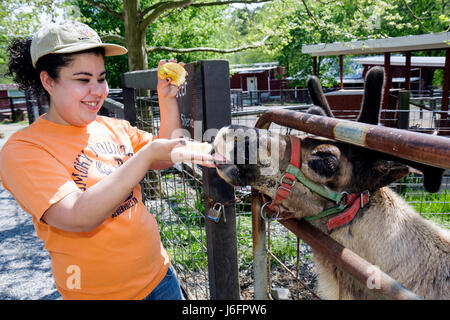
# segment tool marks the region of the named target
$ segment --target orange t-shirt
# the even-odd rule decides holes
[[[40,118],[27,128],[14,134],[6,143],[0,153],[0,174],[3,185],[11,193],[22,208],[33,216],[33,221],[38,237],[45,242],[45,247],[50,253],[55,284],[64,299],[141,299],[148,295],[165,276],[170,262],[169,255],[162,245],[156,220],[148,211],[142,201],[140,185],[136,186],[133,191],[123,202],[100,226],[89,232],[67,232],[48,225],[40,219],[48,208],[72,192],[79,189],[84,191],[112,172],[152,139],[152,134],[134,128],[126,121],[106,117],[98,116],[96,120],[84,128],[57,124]]]

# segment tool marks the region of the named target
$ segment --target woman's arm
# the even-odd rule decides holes
[[[170,79],[167,78],[163,80],[158,77],[158,84],[157,86],[160,112],[160,130],[157,138],[164,138],[166,139],[179,138],[179,136],[174,136],[175,130],[180,129],[181,125],[180,113],[178,107],[176,96],[178,92],[178,87],[170,84]],[[160,170],[168,168],[172,166],[172,162],[167,161],[165,162],[156,162],[149,168],[152,170]],[[158,65],[158,69],[167,62],[166,60],[161,60]],[[177,62],[173,58],[170,62]]]
[[[48,224],[55,227],[66,231],[77,232],[87,232],[92,230],[101,224],[129,195],[136,185],[140,182],[151,165],[163,161],[175,161],[192,160],[194,155],[195,162],[204,165],[211,166],[212,157],[208,155],[195,155],[175,147],[179,144],[181,139],[168,140],[166,139],[157,139],[145,146],[112,173],[85,191],[76,191],[71,193],[50,207],[42,216],[42,220]]]

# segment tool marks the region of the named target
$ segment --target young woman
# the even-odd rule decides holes
[[[180,117],[175,97],[178,89],[168,81],[158,80],[158,89],[161,117],[161,129],[157,137],[133,127],[126,121],[96,115],[108,94],[104,57],[126,53],[126,49],[120,46],[102,43],[95,31],[82,23],[47,24],[29,40],[15,39],[10,47],[10,72],[23,89],[31,87],[36,93],[45,93],[49,99],[49,111],[26,129],[13,135],[0,152],[0,172],[2,182],[25,211],[31,214],[37,234],[45,243],[45,247],[50,253],[55,284],[64,299],[181,299],[180,287],[171,267],[169,254],[162,246],[155,218],[148,212],[142,201],[139,183],[148,170],[171,165],[174,158],[178,161],[191,160],[203,165],[213,166],[211,156],[194,154],[179,148],[181,139],[169,139],[172,131],[180,127]],[[159,68],[166,62],[160,61]]]

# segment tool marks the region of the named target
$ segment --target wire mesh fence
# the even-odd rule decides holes
[[[201,176],[201,170],[197,167],[181,163],[165,170],[148,172],[141,183],[144,202],[149,210],[155,217],[159,225],[162,243],[168,251],[187,296],[191,299],[209,299],[205,230],[204,232],[205,220],[203,198],[203,186]],[[137,127],[157,135],[159,130],[160,120],[156,92],[149,91],[148,96],[137,97],[136,105],[137,115]]]

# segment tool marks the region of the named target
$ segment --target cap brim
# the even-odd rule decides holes
[[[124,47],[119,45],[106,43],[99,44],[99,43],[84,43],[60,49],[59,49],[52,52],[53,53],[73,53],[90,49],[99,47],[103,47],[105,50],[105,56],[112,56],[121,55],[126,53],[129,51]]]

